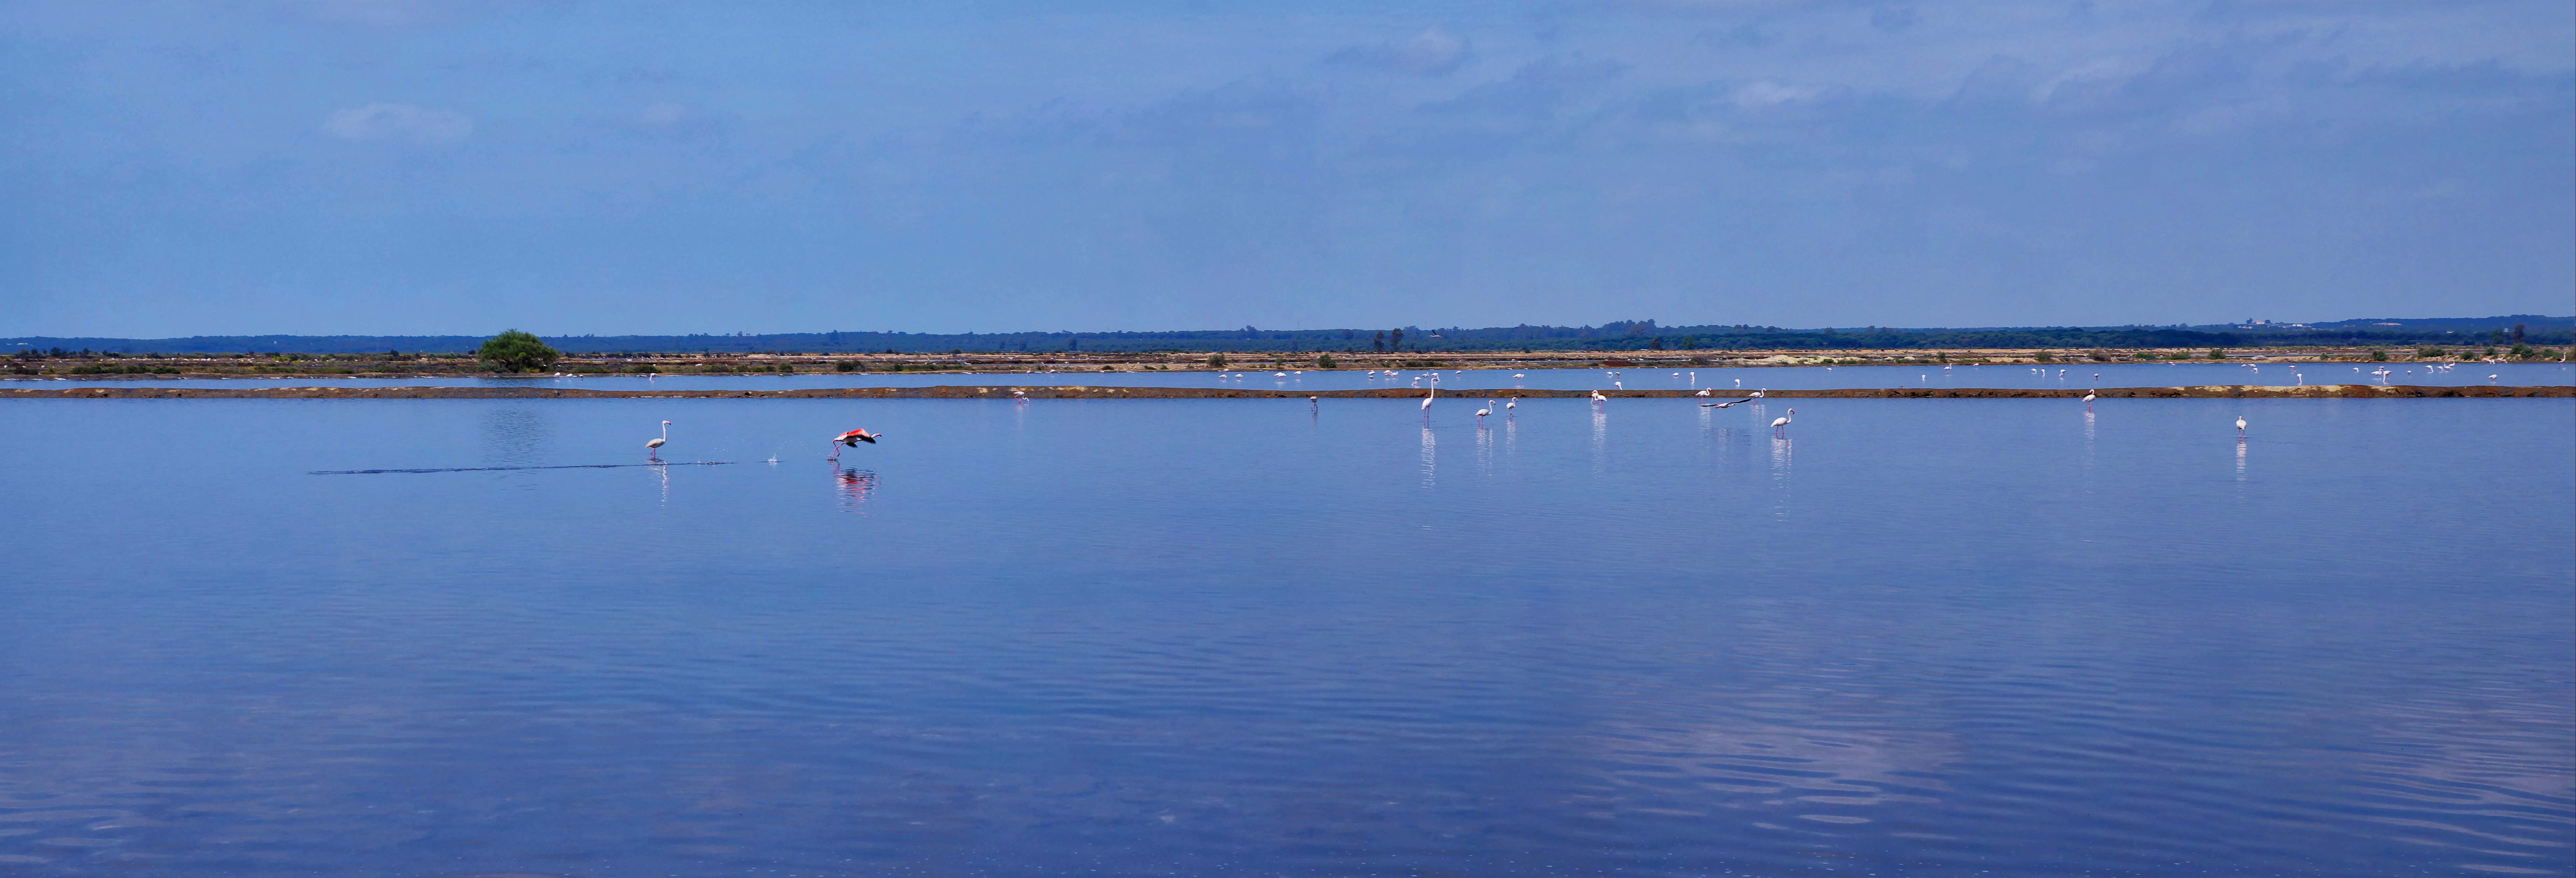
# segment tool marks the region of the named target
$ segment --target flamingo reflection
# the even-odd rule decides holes
[[[841,495],[839,504],[844,510],[856,514],[865,514],[864,505],[867,495],[876,485],[877,476],[870,470],[840,467],[836,462],[832,467],[837,492]]]

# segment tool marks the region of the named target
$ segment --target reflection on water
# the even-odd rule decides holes
[[[867,495],[875,487],[877,476],[873,471],[851,467],[845,468],[834,462],[833,466],[836,486],[840,496],[840,505],[843,510],[851,513],[864,514]]]
[[[0,874],[1217,875],[1360,875],[2357,875],[2576,872],[2576,507],[2576,452],[2570,400],[2119,401],[2110,431],[2063,400],[1814,400],[1792,440],[1764,429],[1777,412],[1622,399],[1619,449],[1589,400],[1534,400],[1474,426],[1474,478],[1437,480],[1437,433],[1411,400],[1337,400],[1335,424],[1293,429],[1293,402],[709,401],[0,404],[1,494],[43,503],[12,524],[0,592]],[[809,465],[630,467],[639,422],[681,420],[690,457],[745,460],[864,423],[895,435],[815,490]],[[217,466],[134,468],[128,436],[261,436]],[[2207,466],[2241,412],[2278,448],[2261,480]],[[175,497],[211,508],[152,519],[148,552],[113,547]],[[2390,508],[2406,510],[2405,539],[2378,539]],[[2429,423],[2452,444],[2435,460],[2420,452]]]
[[[1427,489],[1436,487],[1436,437],[1431,427],[1426,424],[1420,430],[1420,458],[1421,487]]]
[[[1607,419],[1606,407],[1594,402],[1591,414],[1591,461],[1593,475],[1598,476],[1606,473],[1607,461],[1606,435]]]

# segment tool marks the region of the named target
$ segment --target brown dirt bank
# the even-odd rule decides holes
[[[621,391],[536,387],[281,387],[271,388],[91,387],[0,389],[0,399],[492,399],[629,398],[1009,399],[1015,389],[1034,399],[1193,399],[1216,398],[1421,398],[1423,389],[1387,388],[1301,392],[1257,389],[1069,386],[953,386],[758,390],[665,390]],[[2576,398],[2576,386],[2434,386],[2394,385],[2232,386],[2231,385],[2101,389],[2094,392],[2106,398]],[[1767,391],[1771,399],[1830,398],[1972,399],[1977,398],[2081,398],[2084,389],[1945,388],[1859,388]],[[1446,395],[1456,399],[1586,398],[1592,390],[1462,390]],[[1602,390],[1604,396],[1620,398],[1686,398],[1695,394],[1686,390]]]

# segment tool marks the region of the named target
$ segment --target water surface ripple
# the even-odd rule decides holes
[[[1801,400],[1784,438],[1767,426],[1785,406],[1702,409],[1689,400],[1533,400],[1479,423],[1471,400],[1247,401],[617,400],[23,401],[0,407],[0,490],[18,501],[0,587],[0,874],[61,875],[1726,875],[2568,874],[2576,865],[2576,403],[2554,400],[2036,400]],[[862,425],[890,437],[827,461],[823,438]],[[665,461],[735,466],[639,466],[660,419],[674,421]],[[316,472],[431,472],[414,478],[344,478]]]

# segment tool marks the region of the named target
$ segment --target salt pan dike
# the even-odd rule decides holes
[[[1398,387],[1307,391],[1237,387],[1137,387],[1061,385],[956,385],[765,390],[601,390],[547,386],[261,387],[85,387],[0,389],[0,399],[599,399],[603,398],[846,399],[1282,399],[1312,398],[1415,399],[1432,395],[1428,388]],[[2092,394],[2103,399],[2276,398],[2345,399],[2472,398],[2576,398],[2576,385],[2473,385],[2461,386],[2345,384],[2276,386],[2225,385],[2107,388],[1862,388],[1768,389],[1763,398],[1876,398],[1913,399],[2079,398]],[[1701,398],[1702,392],[1686,389],[1462,389],[1441,396],[1463,400],[1494,398],[1583,398],[1597,393],[1606,398]],[[1711,399],[1738,399],[1752,394],[1713,389],[1704,394]]]

